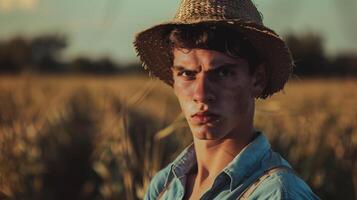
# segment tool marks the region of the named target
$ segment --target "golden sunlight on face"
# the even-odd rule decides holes
[[[245,127],[253,117],[254,111],[254,101],[255,97],[253,93],[254,88],[253,79],[249,72],[249,66],[246,60],[233,58],[223,53],[217,51],[201,49],[194,49],[190,50],[184,49],[173,49],[174,58],[172,70],[174,82],[174,90],[194,137],[198,139],[221,139],[235,134]]]

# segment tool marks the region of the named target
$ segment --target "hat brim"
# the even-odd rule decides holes
[[[208,21],[201,21],[186,23],[169,22],[157,25],[138,33],[135,38],[134,45],[145,69],[166,83],[171,86],[174,84],[171,70],[172,64],[171,47],[167,38],[168,34],[175,28],[179,26],[196,25],[200,25],[202,24],[215,26],[217,25],[229,27],[245,35],[266,62],[268,74],[267,86],[259,97],[261,98],[265,98],[282,89],[289,78],[292,72],[294,66],[290,51],[284,41],[272,30],[264,26],[255,23],[245,22],[238,20],[210,20]]]

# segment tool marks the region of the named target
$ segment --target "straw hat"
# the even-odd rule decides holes
[[[216,26],[224,26],[232,28],[245,35],[255,48],[260,55],[267,61],[268,77],[267,86],[259,97],[265,98],[282,89],[290,76],[294,65],[290,51],[284,41],[272,30],[264,26],[261,15],[251,0],[182,0],[175,16],[172,21],[154,26],[137,34],[134,43],[138,55],[143,63],[144,68],[148,70],[154,75],[169,85],[173,86],[173,79],[171,69],[173,59],[171,55],[171,46],[168,41],[167,38],[171,31],[178,26],[197,25],[202,24]]]

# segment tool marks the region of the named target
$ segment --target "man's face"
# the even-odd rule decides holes
[[[172,69],[174,82],[174,90],[194,137],[198,139],[215,140],[236,135],[241,131],[245,131],[251,127],[254,113],[254,105],[255,97],[259,95],[262,89],[256,82],[256,76],[249,73],[249,66],[247,61],[243,59],[238,59],[230,57],[223,53],[217,51],[201,49],[173,49],[174,60]]]

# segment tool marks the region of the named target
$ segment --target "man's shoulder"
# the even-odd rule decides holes
[[[319,199],[312,191],[308,185],[298,176],[294,173],[286,171],[279,171],[272,174],[261,183],[259,187],[252,193],[249,199],[276,199],[280,200],[301,199],[310,199],[312,200]]]
[[[145,196],[145,200],[147,200],[156,199],[157,197],[163,189],[165,185],[167,179],[171,171],[171,167],[172,163],[171,163],[167,165],[167,166],[156,173],[151,180]]]

